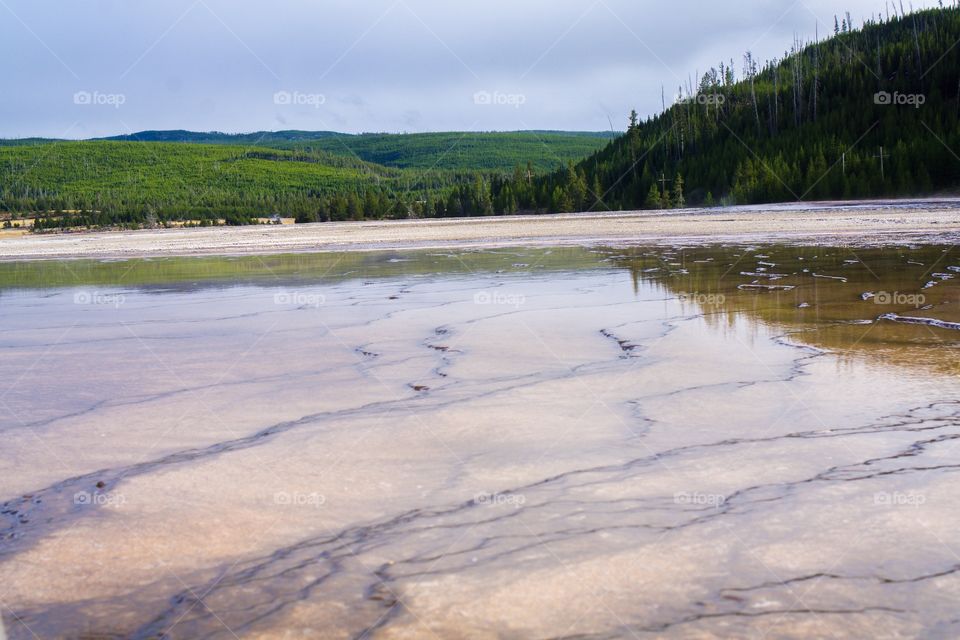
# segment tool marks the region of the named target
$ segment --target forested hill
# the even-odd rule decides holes
[[[626,134],[575,166],[534,181],[509,182],[502,200],[515,200],[520,208],[538,208],[556,211],[624,209],[707,204],[714,202],[746,203],[925,194],[958,189],[960,179],[960,8],[945,8],[871,21],[858,30],[850,30],[844,17],[828,40],[794,44],[784,56],[761,67],[748,55],[705,73],[698,85],[674,88],[680,99],[659,116],[632,125]]]
[[[273,214],[311,221],[396,217],[430,217],[674,207],[699,205],[916,195],[960,191],[960,7],[874,19],[855,31],[845,16],[831,36],[812,43],[795,42],[783,56],[760,67],[749,54],[711,69],[696,82],[664,92],[680,96],[662,114],[642,122],[632,117],[628,132],[608,143],[600,134],[546,132],[386,134],[354,135],[296,131],[238,136],[184,132],[148,132],[120,141],[59,142],[36,140],[0,143],[0,219],[5,224],[35,217],[34,229],[154,225],[177,221],[242,223]]]
[[[303,131],[295,130],[275,131],[261,131],[249,133],[233,134],[215,131],[209,132],[199,132],[183,130],[150,130],[128,134],[102,138],[98,140],[129,142],[171,142],[209,144],[248,145],[268,146],[274,143],[291,143],[315,140],[343,135],[335,132],[327,131]]]
[[[493,180],[501,181],[519,165],[531,174],[553,170],[603,147],[610,137],[602,134],[537,131],[499,133],[345,134],[294,131],[247,134],[198,133],[186,131],[150,131],[114,140],[66,141],[36,139],[0,141],[0,224],[6,226],[32,225],[34,230],[113,227],[134,228],[179,222],[244,224],[274,214],[306,221],[461,215],[478,211],[493,213],[490,191]]]
[[[544,171],[552,170],[570,161],[578,161],[603,146],[605,140],[613,139],[616,134],[611,132],[522,131],[510,132],[437,132],[404,134],[378,133],[351,134],[326,131],[263,131],[240,134],[174,130],[170,131],[147,131],[102,139],[109,141],[138,142],[165,142],[253,146],[293,150],[309,153],[318,152],[349,157],[394,168],[434,169],[467,171],[512,169],[516,164],[531,164],[534,169]]]

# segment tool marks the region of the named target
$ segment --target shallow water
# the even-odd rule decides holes
[[[0,503],[0,614],[11,638],[542,637],[956,637],[960,632],[960,484],[960,383],[960,255],[948,246],[855,249],[780,245],[347,254],[137,261],[0,264]]]

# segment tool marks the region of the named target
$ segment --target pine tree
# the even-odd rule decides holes
[[[577,211],[581,211],[587,208],[586,202],[587,198],[587,185],[585,176],[582,169],[575,169],[571,162],[568,166],[567,185],[567,191],[572,209]]]
[[[446,215],[453,217],[460,217],[464,215],[463,204],[456,189],[449,194],[446,207]]]
[[[659,190],[656,184],[651,184],[651,185],[644,203],[644,208],[649,209],[660,209],[662,205],[662,202]]]
[[[660,209],[670,209],[674,207],[671,201],[669,190],[665,189],[661,195],[661,200]]]
[[[551,210],[560,213],[565,213],[572,212],[574,207],[569,195],[567,191],[561,186],[556,186],[553,191],[551,199]]]
[[[677,173],[674,183],[673,196],[673,205],[677,208],[683,208],[686,204],[686,200],[684,196],[683,186],[683,179],[681,174]]]

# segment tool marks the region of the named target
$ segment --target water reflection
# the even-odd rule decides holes
[[[145,293],[183,292],[246,285],[272,287],[300,287],[349,281],[448,276],[524,275],[531,272],[554,273],[611,269],[628,269],[637,292],[642,281],[679,300],[713,326],[732,323],[738,315],[775,325],[807,344],[840,351],[869,350],[878,355],[895,355],[901,347],[946,347],[941,358],[921,349],[910,359],[933,360],[956,372],[960,358],[955,357],[957,334],[951,329],[878,319],[884,316],[912,319],[935,319],[948,323],[960,323],[960,256],[953,246],[911,246],[881,248],[807,247],[790,245],[609,248],[563,248],[507,250],[293,254],[272,256],[212,257],[102,261],[89,260],[0,263],[0,298],[19,290],[76,288],[80,295],[111,295],[99,289],[129,289]]]
[[[0,378],[9,382],[0,396],[0,611],[12,637],[254,638],[299,637],[801,637],[957,636],[955,598],[960,582],[955,442],[960,439],[956,330],[877,319],[886,314],[957,321],[957,265],[950,246],[849,250],[775,245],[302,255],[255,258],[23,264],[0,266]]]
[[[860,249],[782,246],[640,250],[616,254],[615,263],[629,269],[636,289],[642,281],[663,288],[664,294],[676,296],[689,308],[703,314],[710,325],[730,324],[741,316],[759,320],[790,334],[791,338],[810,345],[847,354],[861,352],[902,364],[931,364],[949,372],[960,373],[960,335],[955,328],[908,323],[904,319],[935,319],[947,326],[960,320],[960,256],[953,247],[938,246]]]

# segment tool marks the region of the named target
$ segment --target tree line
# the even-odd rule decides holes
[[[190,219],[199,224],[246,224],[272,214],[294,217],[300,222],[664,208],[930,194],[960,186],[960,46],[960,8],[952,7],[872,17],[855,29],[848,14],[837,18],[828,37],[806,42],[796,39],[783,55],[762,65],[748,51],[738,63],[728,60],[677,87],[668,105],[667,90],[659,90],[663,112],[642,121],[633,111],[626,132],[580,162],[569,161],[546,173],[529,162],[511,170],[420,170],[392,168],[311,148],[245,149],[215,145],[111,143],[71,143],[127,146],[60,147],[48,153],[41,144],[0,148],[0,212],[36,215],[38,229],[78,226],[146,226]]]

